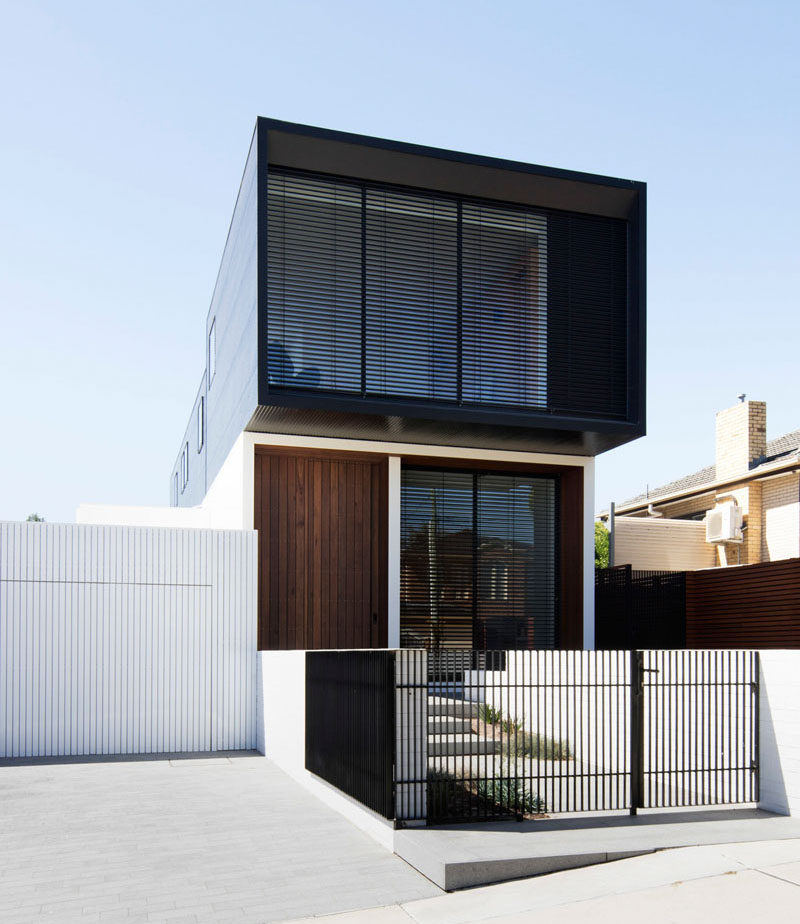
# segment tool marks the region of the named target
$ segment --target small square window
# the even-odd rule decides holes
[[[208,374],[209,388],[214,378],[216,369],[216,340],[215,319],[213,319],[210,328],[208,338]]]

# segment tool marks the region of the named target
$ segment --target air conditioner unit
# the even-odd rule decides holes
[[[705,518],[706,532],[706,541],[715,543],[726,542],[739,542],[743,541],[742,524],[742,512],[740,507],[732,502],[718,505],[707,513]]]

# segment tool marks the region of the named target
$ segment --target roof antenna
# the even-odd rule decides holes
[[[738,395],[738,398],[740,403],[744,403],[746,398],[746,393],[742,393]]]

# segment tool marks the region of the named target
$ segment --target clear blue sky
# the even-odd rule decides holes
[[[551,3],[532,2],[233,3],[2,3],[0,75],[0,519],[18,519],[36,510],[49,520],[71,521],[78,502],[167,503],[170,471],[202,371],[204,320],[256,115],[647,181],[649,185],[649,436],[598,459],[598,507],[713,461],[713,415],[742,392],[767,402],[770,437],[800,427],[798,402],[800,153],[800,5],[795,2]]]

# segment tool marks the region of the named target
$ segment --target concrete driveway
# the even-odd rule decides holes
[[[431,882],[309,794],[266,759],[253,753],[208,758],[6,764],[0,765],[0,920],[5,924],[50,920],[61,924],[109,921],[140,922],[265,922],[401,903],[442,894]]]

